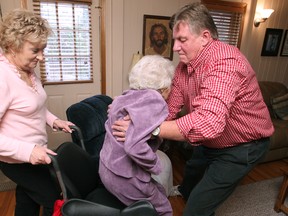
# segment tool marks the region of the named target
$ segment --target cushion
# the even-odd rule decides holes
[[[277,117],[283,120],[288,120],[288,93],[285,94],[281,96],[271,97],[271,103],[273,110],[273,111]]]
[[[106,131],[105,130],[105,122],[107,119],[107,112],[109,104],[111,104],[112,100],[109,96],[103,95],[94,95],[79,102],[71,105],[66,111],[67,119],[77,125],[81,130],[83,135],[83,139],[87,152],[98,161],[99,159],[99,154],[102,147]],[[73,142],[79,145],[80,143],[79,138],[76,133],[72,133],[72,138]]]
[[[173,186],[173,180],[172,165],[170,160],[168,156],[163,152],[159,150],[157,150],[156,153],[158,156],[159,157],[162,169],[161,173],[158,175],[152,175],[152,178],[163,186],[165,190],[167,197],[168,197],[170,193]]]

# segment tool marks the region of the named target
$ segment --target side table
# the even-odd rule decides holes
[[[281,211],[287,215],[288,215],[288,207],[284,205],[286,204],[284,203],[288,192],[288,170],[283,170],[284,174],[283,179],[277,199],[275,203],[274,210],[279,213]]]

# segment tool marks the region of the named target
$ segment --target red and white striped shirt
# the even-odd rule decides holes
[[[178,113],[184,105],[188,114],[176,120],[176,122],[181,132],[193,146],[201,144],[207,147],[214,148],[222,148],[239,145],[239,144],[271,136],[274,131],[273,125],[267,108],[264,102],[255,73],[247,60],[236,47],[214,40],[204,48],[197,58],[193,60],[187,65],[181,62],[177,66],[170,95],[168,99],[169,113],[167,120],[176,119]]]

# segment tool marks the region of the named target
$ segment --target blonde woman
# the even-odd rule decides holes
[[[39,216],[40,206],[43,206],[43,215],[47,216],[52,215],[54,202],[60,197],[60,192],[52,180],[46,165],[52,162],[47,154],[55,154],[53,151],[47,148],[47,143],[46,124],[55,129],[61,129],[66,132],[71,132],[70,126],[71,122],[61,120],[47,110],[45,106],[46,94],[34,70],[39,61],[43,60],[43,53],[46,46],[48,36],[52,33],[48,24],[45,20],[29,11],[17,9],[9,13],[4,17],[0,27],[0,46],[2,50],[0,54],[0,162],[0,167],[3,173],[17,184],[16,191],[16,203],[15,216],[24,215],[34,216]]]

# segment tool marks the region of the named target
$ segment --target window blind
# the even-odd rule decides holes
[[[43,18],[47,19],[53,31],[53,35],[49,37],[46,48],[44,52],[44,61],[40,63],[40,67],[41,79],[43,84],[56,84],[82,82],[92,82],[93,80],[92,46],[91,35],[91,12],[89,0],[77,1],[34,0],[33,3],[34,12],[41,15]]]
[[[238,46],[236,47],[240,48],[245,14],[247,4],[245,3],[214,0],[202,0],[202,1],[208,9],[214,21],[218,31],[219,39],[220,40],[231,45]]]

